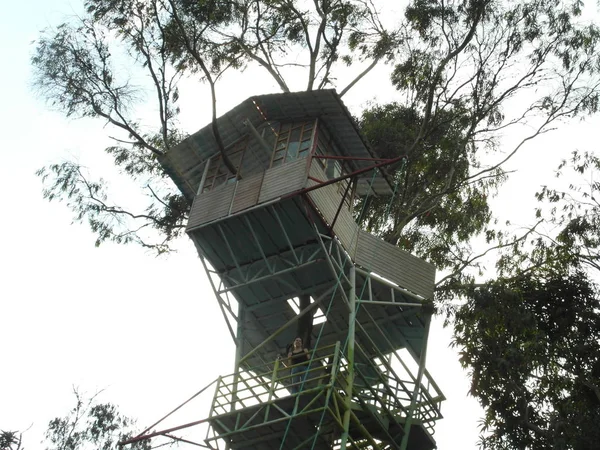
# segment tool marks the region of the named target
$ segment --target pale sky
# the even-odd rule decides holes
[[[29,59],[39,30],[80,9],[78,2],[34,0],[5,4],[0,21],[0,44],[4,63],[0,76],[3,95],[0,111],[2,163],[0,167],[2,262],[0,274],[0,430],[26,430],[23,441],[27,450],[42,448],[39,442],[49,420],[65,413],[73,406],[72,385],[91,394],[104,388],[101,400],[117,404],[123,413],[137,418],[140,428],[148,425],[220,375],[232,372],[234,357],[233,344],[191,241],[184,237],[178,242],[179,253],[158,259],[138,247],[107,244],[94,248],[95,238],[85,225],[72,224],[72,214],[65,205],[42,200],[41,182],[34,172],[42,166],[75,155],[97,172],[109,165],[101,150],[108,143],[102,121],[68,120],[50,109],[32,92]],[[448,398],[441,408],[445,418],[438,423],[435,436],[440,450],[475,449],[481,412],[475,400],[467,396],[468,378],[459,366],[456,352],[448,347],[451,333],[437,321],[431,332],[427,368]],[[551,169],[560,158],[575,148],[590,150],[593,126],[584,122],[558,138],[544,139],[527,148],[511,167],[519,168],[511,186],[500,198],[499,208],[524,224],[531,222],[532,214],[525,201],[542,182],[531,174]],[[243,81],[221,98],[221,113],[250,96],[269,92],[263,79],[248,71]],[[365,87],[377,85],[368,78],[347,101],[354,107],[375,96]],[[206,124],[208,110],[188,111],[189,133]],[[114,190],[130,189],[119,180],[108,177]],[[192,413],[190,421],[206,417],[206,409]],[[388,100],[390,93],[374,93],[381,100]],[[189,104],[207,105],[205,101],[190,99]]]

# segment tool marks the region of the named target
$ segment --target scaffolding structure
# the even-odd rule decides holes
[[[427,450],[435,448],[434,423],[442,417],[440,408],[444,397],[425,367],[435,270],[430,264],[366,232],[355,223],[353,207],[360,196],[391,196],[395,189],[393,180],[382,168],[400,162],[401,156],[392,160],[379,159],[368,146],[334,90],[252,97],[218,120],[227,151],[238,172],[232,175],[223,169],[223,155],[211,139],[211,127],[199,131],[174,149],[162,163],[183,193],[194,200],[186,231],[195,245],[236,347],[234,372],[218,378],[208,418],[158,432],[145,433],[127,442],[163,435],[175,439],[172,432],[200,424],[208,425],[207,435],[197,446],[216,449],[395,449]],[[306,377],[298,383],[285,359],[285,348],[297,334],[298,321],[308,321],[312,347]],[[303,296],[312,299],[301,311],[293,306],[296,298]]]

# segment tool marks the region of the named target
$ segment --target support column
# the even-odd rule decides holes
[[[235,404],[237,400],[237,395],[239,379],[240,367],[240,363],[242,359],[243,355],[243,346],[244,336],[243,332],[244,326],[245,306],[243,302],[238,302],[238,315],[236,335],[236,348],[234,372],[234,381],[232,393],[232,398],[231,411],[235,410]]]
[[[422,346],[419,363],[419,367],[412,398],[407,418],[406,419],[404,429],[404,433],[401,444],[400,450],[406,450],[408,445],[409,435],[419,396],[421,384],[425,369],[428,337],[431,323],[432,314],[430,314],[426,317],[426,321]],[[423,308],[424,313],[428,308]]]
[[[202,177],[197,191],[197,195],[201,194],[204,188],[205,182],[206,184],[207,175],[209,170],[212,157],[206,161]]]
[[[308,348],[312,348],[311,337],[312,331],[314,310],[310,310],[312,311],[298,320],[297,324],[296,337],[302,337],[304,347]],[[303,294],[298,297],[299,301],[299,311],[301,312],[310,307],[311,303],[309,294]]]
[[[354,371],[355,330],[356,310],[356,279],[355,266],[351,264],[349,276],[350,285],[349,298],[349,322],[347,344],[347,364],[348,362],[347,372],[345,407],[343,419],[343,431],[341,437],[341,450],[345,449],[348,443],[350,422],[352,393],[353,393]]]

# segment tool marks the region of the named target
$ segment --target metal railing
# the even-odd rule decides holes
[[[292,389],[297,388],[302,394],[308,390],[327,385],[331,383],[331,362],[335,354],[336,345],[331,345],[311,351],[311,358],[309,363],[305,363],[293,365],[286,364],[284,359],[278,359],[270,363],[254,367],[236,374],[227,375],[219,378],[211,410],[211,416],[225,414],[236,410],[270,402],[293,394]],[[296,375],[291,374],[292,369],[302,365],[308,365],[300,382],[292,382]]]
[[[360,397],[362,401],[399,419],[405,419],[408,415],[413,393],[416,386],[416,374],[417,368],[411,369],[397,351],[381,357],[370,358],[359,344],[356,345],[357,354],[361,354],[366,361],[368,357],[369,364],[355,364],[355,396]],[[413,418],[417,420],[432,434],[435,421],[441,419],[441,404],[445,397],[429,373],[426,371],[420,386]]]
[[[239,415],[234,428],[227,430],[229,434],[283,420],[289,420],[295,416],[327,411],[338,419],[343,415],[348,379],[348,363],[339,343],[310,351],[311,358],[301,380],[294,379],[291,369],[300,365],[288,365],[281,359],[219,378],[212,404],[210,417],[216,420],[221,416],[235,414]],[[395,352],[386,358],[361,358],[361,362],[355,363],[352,402],[375,414],[379,422],[384,416],[389,421],[402,425],[408,414],[417,376]],[[427,373],[421,384],[413,418],[432,434],[435,421],[441,418],[440,406],[445,397]],[[294,398],[296,405],[292,411],[282,409],[278,402],[286,397]],[[242,419],[242,411],[252,407],[252,413]],[[365,354],[357,343],[357,354]],[[296,399],[303,399],[301,406]]]

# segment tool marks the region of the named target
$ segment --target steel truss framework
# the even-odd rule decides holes
[[[201,260],[237,349],[234,374],[218,378],[209,418],[149,434],[145,433],[124,443],[160,436],[191,442],[174,436],[172,432],[199,425],[209,426],[205,438],[192,442],[203,448],[318,449],[357,448],[426,450],[436,447],[432,437],[434,422],[442,417],[440,409],[444,396],[425,368],[427,340],[431,315],[424,299],[354,263],[339,241],[331,232],[332,227],[321,220],[307,192],[302,192],[292,200],[309,225],[302,239],[297,238],[280,201],[255,208],[270,216],[285,244],[283,249],[273,252],[264,245],[263,230],[258,230],[253,210],[237,215],[246,227],[246,245],[255,249],[257,257],[243,260],[237,256],[231,232],[223,221],[209,224],[215,234],[219,236],[232,263],[216,270],[201,245],[190,232],[196,244]],[[288,369],[267,350],[271,347],[282,348],[276,341],[306,314],[313,314],[318,307],[323,311],[328,321],[317,330],[316,350],[312,351],[310,366],[298,393],[293,393],[294,381]],[[290,298],[309,293],[315,300],[309,307],[267,332],[261,324],[268,320],[270,309]],[[267,284],[280,288],[261,303],[246,304],[242,292]],[[328,276],[308,285],[297,281],[298,272],[312,269],[328,272]],[[261,343],[250,342],[248,332],[261,336]]]

